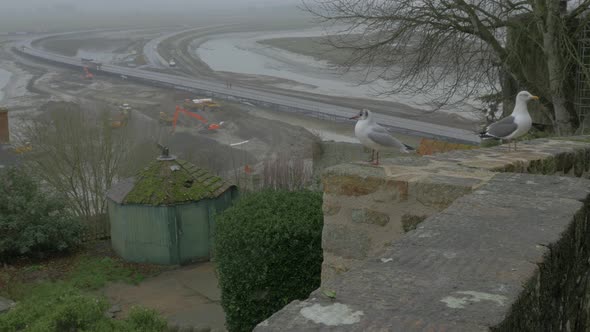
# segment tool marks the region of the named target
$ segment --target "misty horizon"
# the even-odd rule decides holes
[[[73,1],[53,0],[5,0],[1,6],[1,12],[27,12],[43,10],[57,11],[61,12],[66,11],[99,11],[103,12],[124,10],[127,11],[177,11],[189,9],[227,9],[275,7],[280,6],[301,4],[301,0],[227,0],[223,1],[207,0],[169,0],[164,2],[156,0],[129,0],[125,1],[115,0],[104,0],[99,2],[88,0]]]

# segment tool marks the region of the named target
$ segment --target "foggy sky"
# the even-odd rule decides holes
[[[301,0],[78,0],[74,1],[70,0],[0,0],[0,11],[34,11],[47,9],[51,11],[68,10],[79,11],[98,10],[102,11],[113,10],[123,10],[127,11],[132,10],[140,10],[144,11],[149,10],[164,10],[169,11],[187,9],[211,8],[220,9],[226,8],[231,9],[251,7],[270,6],[277,6],[294,4],[299,4]]]

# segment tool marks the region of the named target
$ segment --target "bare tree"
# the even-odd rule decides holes
[[[51,188],[63,194],[67,197],[69,205],[77,215],[89,220],[94,216],[106,213],[106,207],[105,193],[119,178],[121,172],[128,161],[127,157],[131,150],[133,145],[127,132],[122,128],[116,129],[112,128],[108,112],[95,112],[83,113],[76,104],[66,103],[60,103],[59,108],[27,122],[24,131],[24,138],[32,145],[32,151],[26,154],[26,166],[31,174],[38,177]]]
[[[576,51],[572,28],[585,24],[586,18],[584,14],[590,5],[590,0],[581,0],[568,12],[565,8],[566,1],[553,0],[309,0],[303,0],[305,9],[325,23],[338,27],[345,26],[338,34],[330,36],[329,43],[337,48],[350,50],[353,55],[347,65],[350,69],[359,63],[372,72],[377,71],[377,75],[367,75],[370,79],[381,78],[392,82],[392,86],[386,87],[389,93],[429,94],[441,105],[453,100],[476,97],[484,92],[497,87],[500,75],[508,75],[524,87],[528,87],[541,96],[544,103],[550,110],[555,129],[561,134],[571,133],[575,125],[575,118],[566,103],[568,73],[572,65],[581,62]],[[535,56],[518,53],[506,39],[509,30],[533,32],[522,36],[542,54],[544,79],[540,82],[531,80],[521,65]]]

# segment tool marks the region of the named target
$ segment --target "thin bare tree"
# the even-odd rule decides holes
[[[435,102],[441,105],[471,97],[477,97],[497,87],[501,75],[507,75],[523,87],[527,87],[540,96],[549,110],[556,131],[561,134],[569,134],[576,128],[576,117],[567,102],[568,84],[572,65],[583,63],[576,51],[575,37],[577,27],[583,26],[589,18],[585,14],[590,6],[590,0],[577,0],[570,10],[566,9],[567,1],[553,0],[302,0],[304,8],[325,24],[337,28],[327,41],[334,47],[350,51],[352,55],[346,66],[350,68],[365,67],[369,80],[382,79],[392,83],[384,88],[389,93],[429,94]],[[531,52],[536,54],[524,54],[515,48],[515,44],[507,42],[508,31],[527,31],[518,38],[532,46]],[[522,65],[541,55],[544,68],[538,68],[543,75],[543,80],[533,80]]]
[[[90,221],[94,216],[106,214],[107,209],[105,193],[117,181],[129,161],[128,156],[133,146],[129,134],[122,128],[112,128],[108,112],[83,112],[76,104],[62,103],[59,109],[49,112],[28,121],[24,127],[22,140],[28,141],[33,150],[25,154],[25,166],[32,175],[38,177],[50,188],[65,195],[72,210],[78,215]]]

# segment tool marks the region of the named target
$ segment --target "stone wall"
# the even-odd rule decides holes
[[[365,259],[373,256],[398,239],[422,220],[446,208],[457,199],[485,184],[497,172],[514,172],[538,174],[552,174],[583,177],[590,169],[590,140],[584,136],[570,140],[552,140],[544,139],[520,143],[516,152],[508,152],[505,146],[474,150],[463,150],[419,158],[413,157],[388,159],[383,162],[383,166],[377,167],[364,163],[338,165],[327,170],[323,176],[324,194],[324,225],[323,238],[324,260],[322,272],[322,286],[334,277],[352,269]]]
[[[336,166],[324,174],[324,217],[322,286],[305,301],[295,301],[257,327],[257,331],[345,330],[358,331],[414,331],[431,330],[475,331],[486,330],[509,331],[576,331],[590,328],[587,293],[590,265],[590,239],[587,210],[590,181],[571,177],[585,177],[590,167],[590,139],[582,137],[569,140],[537,140],[519,144],[518,152],[508,152],[505,147],[453,152],[421,158],[399,158],[384,161],[380,168],[361,163]],[[335,299],[324,296],[326,290],[337,293]],[[562,175],[569,177],[547,176],[515,173],[528,173]]]
[[[585,179],[560,178],[538,175],[505,173],[495,175],[489,182],[470,194],[458,199],[444,212],[428,218],[413,231],[339,278],[334,278],[304,301],[295,301],[257,327],[256,331],[484,331],[586,331],[590,326],[588,315],[588,286],[590,251],[590,226],[588,222],[588,199],[590,195],[590,181]],[[325,289],[335,293],[334,299],[324,295]]]

